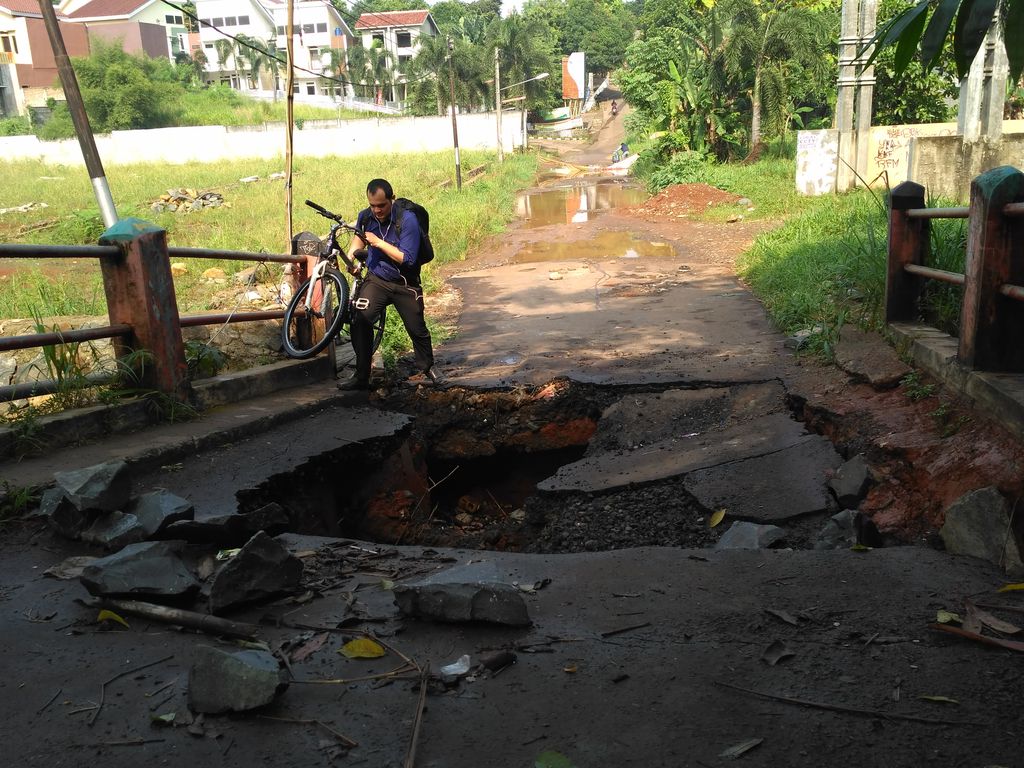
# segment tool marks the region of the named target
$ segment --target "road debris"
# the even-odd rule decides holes
[[[763,743],[764,738],[752,738],[737,744],[721,752],[719,756],[728,759],[735,759],[743,755]]]
[[[716,544],[714,549],[762,549],[767,548],[783,540],[786,535],[785,529],[772,525],[759,525],[743,521],[735,521]]]
[[[796,655],[796,651],[787,643],[783,640],[775,639],[763,652],[760,658],[770,666],[774,666],[784,659],[792,657]]]
[[[91,594],[101,596],[144,595],[154,597],[178,597],[193,593],[200,586],[178,555],[178,546],[171,542],[144,542],[126,546],[118,552],[90,563],[84,568],[80,581]]]
[[[229,560],[216,572],[210,585],[209,606],[211,613],[219,614],[238,606],[281,594],[294,593],[300,591],[303,568],[302,560],[292,555],[284,545],[261,531],[253,536],[234,557]]]
[[[209,190],[200,190],[188,188],[174,188],[161,195],[159,199],[151,204],[151,209],[156,212],[165,212],[188,213],[216,207],[231,207],[230,203],[226,203],[221,193]]]
[[[229,620],[207,614],[138,601],[106,598],[101,601],[100,605],[131,615],[135,615],[157,621],[199,630],[215,635],[248,639],[256,637],[259,630],[255,625]]]
[[[188,700],[190,709],[196,712],[212,714],[248,711],[271,703],[288,685],[286,674],[274,656],[267,651],[249,650],[229,652],[209,646],[197,646],[189,677]]]

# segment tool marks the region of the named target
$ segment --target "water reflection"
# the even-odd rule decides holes
[[[586,240],[578,241],[544,241],[528,244],[518,251],[513,259],[513,263],[526,263],[580,259],[592,259],[660,257],[672,257],[676,255],[671,243],[644,240],[627,231],[603,231]]]
[[[523,194],[517,198],[517,215],[526,222],[524,226],[537,227],[555,224],[584,223],[596,214],[614,208],[638,205],[649,197],[642,188],[629,186],[606,180],[588,182],[581,180],[571,184]]]

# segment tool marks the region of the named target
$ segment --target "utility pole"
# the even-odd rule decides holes
[[[455,157],[456,181],[458,191],[461,192],[462,185],[460,159],[456,115],[454,82],[453,65],[453,55],[454,45],[450,35],[447,39],[451,107],[453,138]]]
[[[294,45],[293,39],[294,29],[294,0],[288,0],[287,11],[287,20],[286,57],[288,65],[288,72],[286,80],[286,177],[285,181],[286,207],[286,243],[285,250],[291,253],[293,232],[293,196],[292,191],[293,169],[294,94],[294,69],[293,65]]]
[[[112,227],[119,219],[95,142],[76,77],[68,56],[51,0],[40,0],[39,4],[49,38],[68,108],[78,139],[85,163],[92,182],[93,189],[105,227]]]
[[[500,50],[496,47],[494,52],[495,66],[495,98],[496,114],[497,136],[497,158],[499,163],[503,163],[504,158],[503,149],[502,118],[502,108],[500,94],[501,89],[500,82]]]

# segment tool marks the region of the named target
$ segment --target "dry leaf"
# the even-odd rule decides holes
[[[360,637],[352,640],[345,644],[338,652],[349,658],[358,659],[366,659],[379,658],[386,655],[386,650],[377,642],[367,637]]]
[[[724,519],[726,515],[727,510],[723,508],[716,511],[710,516],[709,521],[709,527],[713,528],[720,524]]]
[[[1007,640],[983,635],[971,632],[958,627],[954,627],[947,624],[930,624],[929,628],[953,634],[969,639],[975,640],[984,644],[1003,648],[1019,652],[1024,652],[1024,642]]]
[[[329,633],[325,632],[315,635],[290,653],[290,658],[293,663],[297,663],[303,661],[317,651],[325,644],[329,637]]]
[[[936,695],[920,695],[918,698],[922,700],[948,704],[960,704],[957,700],[944,696]]]
[[[981,623],[1000,633],[1009,635],[1016,634],[1022,631],[1020,627],[1000,619],[985,611],[975,607],[974,610]]]
[[[780,640],[775,640],[766,648],[761,657],[761,660],[766,662],[770,666],[774,666],[783,659],[795,656],[796,652],[784,641]]]
[[[734,759],[739,757],[758,746],[765,740],[762,738],[753,738],[735,745],[723,751],[719,756],[730,759]]]
[[[936,620],[939,624],[961,623],[961,617],[956,613],[942,609],[937,611]]]
[[[565,666],[562,671],[568,674],[572,674],[576,673],[578,669],[576,664]]]
[[[109,610],[105,609],[100,611],[97,618],[97,622],[109,621],[113,621],[122,625],[126,628],[130,629],[130,627],[126,620],[116,613]]]
[[[1004,585],[996,591],[1002,593],[1008,592],[1015,591],[1024,591],[1024,583],[1013,583]]]
[[[764,608],[765,612],[774,616],[784,622],[794,626],[798,626],[798,620],[788,612],[783,610],[770,608]]]
[[[965,614],[961,626],[966,631],[978,634],[982,633],[982,623],[972,602],[968,600],[965,603]]]

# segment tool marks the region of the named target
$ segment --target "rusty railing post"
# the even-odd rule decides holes
[[[930,245],[930,223],[928,219],[907,217],[906,211],[925,207],[924,186],[909,181],[900,184],[893,189],[889,197],[889,220],[885,306],[886,322],[913,321],[916,317],[916,303],[923,286],[923,279],[905,271],[905,266],[909,264],[924,264]]]
[[[968,238],[965,262],[965,284],[958,355],[960,362],[969,367],[986,371],[1024,371],[1024,352],[1020,348],[1021,335],[1024,331],[1024,305],[1002,295],[999,290],[1004,283],[1017,282],[1024,270],[1019,258],[1015,265],[1012,256],[1014,241],[1019,248],[1021,241],[1020,223],[1003,215],[1002,209],[1008,203],[1024,200],[1024,174],[1012,167],[1003,166],[985,173],[972,180]]]
[[[136,218],[126,218],[118,222],[103,233],[99,242],[104,245],[117,245],[121,250],[120,255],[100,257],[110,325],[125,323],[133,328],[131,336],[124,340],[114,340],[115,353],[119,359],[130,351],[145,350],[153,357],[142,367],[141,386],[161,392],[181,402],[187,401],[190,391],[184,348],[167,247],[165,230]]]
[[[305,257],[305,262],[293,264],[290,276],[292,293],[293,296],[311,275],[321,249],[323,245],[321,239],[313,233],[304,230],[292,237],[291,244],[291,254]],[[300,337],[298,341],[305,345],[311,345],[313,341],[311,332],[313,324],[300,324],[297,329]]]

